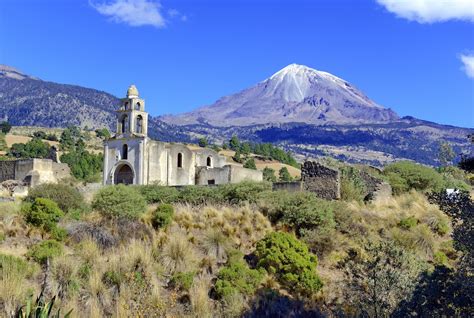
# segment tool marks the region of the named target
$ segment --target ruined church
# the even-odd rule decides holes
[[[115,135],[104,142],[104,156],[103,183],[108,185],[113,184],[157,184],[170,186],[193,185],[204,185],[234,183],[246,180],[255,181],[262,181],[262,172],[244,168],[239,165],[227,163],[225,157],[212,150],[204,148],[189,147],[183,144],[173,144],[153,140],[148,137],[148,115],[145,111],[145,101],[139,97],[139,92],[135,86],[131,85],[128,89],[126,97],[121,100],[121,104],[117,112],[117,127]]]

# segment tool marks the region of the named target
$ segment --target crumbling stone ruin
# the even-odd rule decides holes
[[[314,161],[307,161],[302,164],[301,171],[301,181],[285,182],[278,182],[273,184],[273,190],[283,190],[291,192],[306,191],[315,193],[318,197],[329,200],[336,200],[341,198],[341,172],[336,168],[329,167]],[[380,179],[373,176],[365,171],[362,170],[358,172],[365,185],[365,200],[370,201],[375,201],[384,198],[391,197],[392,190],[389,184]]]
[[[301,176],[304,190],[315,193],[318,197],[329,200],[336,199],[340,199],[340,174],[339,170],[327,167],[317,162],[307,161],[303,163],[301,170]]]
[[[61,180],[70,176],[70,170],[67,164],[55,162],[50,159],[24,159],[20,160],[14,160],[0,161],[0,196],[26,196],[28,187],[37,185],[43,183],[57,183]]]

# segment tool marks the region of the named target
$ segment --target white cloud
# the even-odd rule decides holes
[[[187,21],[187,16],[182,14],[182,13],[175,9],[169,9],[168,11],[168,15],[169,17],[174,19],[178,19],[182,21]]]
[[[441,22],[449,20],[462,20],[474,22],[474,0],[375,0],[381,5],[385,7],[389,11],[393,13],[399,17],[414,21],[421,23],[428,23]]]
[[[468,55],[462,54],[461,53],[460,58],[463,64],[463,66],[462,68],[468,77],[474,79],[474,54]]]
[[[161,5],[158,1],[148,0],[116,0],[97,3],[98,2],[90,0],[88,3],[100,13],[108,17],[113,21],[119,23],[125,23],[131,26],[139,26],[150,25],[159,28],[165,27],[167,23],[162,13],[162,9]]]

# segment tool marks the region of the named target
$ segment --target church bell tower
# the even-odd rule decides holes
[[[139,93],[134,84],[128,88],[126,97],[122,99],[118,109],[116,111],[116,132],[114,136],[104,142],[104,167],[103,184],[143,184],[147,168],[145,158],[146,149],[147,145],[148,115],[145,111],[145,101],[139,97]]]
[[[147,137],[148,115],[145,111],[145,101],[139,98],[139,94],[135,85],[131,85],[127,91],[127,96],[121,100],[121,105],[117,111],[117,129],[116,134],[117,136],[128,137],[136,136]]]

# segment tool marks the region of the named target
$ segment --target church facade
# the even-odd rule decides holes
[[[153,140],[148,137],[148,115],[145,111],[145,101],[140,98],[136,87],[132,84],[127,91],[127,96],[121,100],[121,104],[117,112],[117,129],[115,135],[104,142],[104,161],[103,184],[107,185],[114,184],[157,184],[170,186],[193,185],[204,185],[234,183],[246,180],[255,181],[263,181],[262,171],[247,169],[241,166],[227,163],[225,157],[210,149],[202,148],[192,148],[182,144],[172,144]]]

